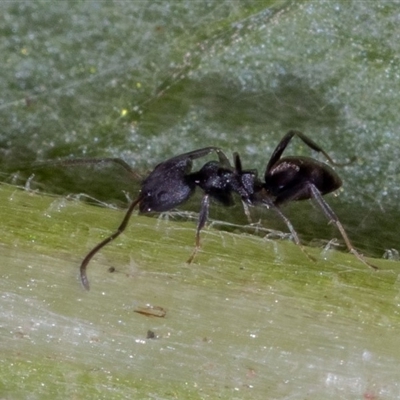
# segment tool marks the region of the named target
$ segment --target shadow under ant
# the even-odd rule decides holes
[[[250,221],[249,207],[260,205],[274,210],[286,224],[295,243],[311,258],[303,249],[298,235],[288,218],[281,212],[280,207],[284,204],[293,201],[312,199],[321,209],[330,222],[336,225],[349,251],[361,262],[376,271],[378,267],[368,262],[353,246],[343,226],[332,209],[322,196],[337,190],[342,184],[340,177],[330,166],[309,157],[295,156],[281,157],[284,151],[295,135],[314,151],[322,153],[332,165],[340,166],[347,165],[335,163],[325,151],[303,133],[292,129],[284,136],[275,149],[267,165],[264,175],[264,181],[258,178],[257,169],[244,170],[238,153],[233,154],[233,166],[220,148],[211,146],[196,150],[176,156],[158,164],[142,183],[139,195],[130,205],[120,225],[114,233],[95,246],[85,257],[80,266],[80,278],[85,289],[89,290],[89,281],[87,275],[87,267],[90,261],[99,250],[119,236],[126,228],[134,210],[138,205],[140,213],[161,212],[168,211],[186,202],[194,193],[197,186],[204,191],[201,203],[196,232],[195,247],[187,262],[191,264],[200,248],[200,233],[208,219],[210,200],[215,200],[225,206],[234,205],[234,194],[240,196],[246,215]],[[131,174],[136,177],[137,175],[127,163],[119,159],[104,159],[72,160],[60,161],[60,164],[71,165],[90,163],[115,162],[122,166]],[[193,160],[204,157],[215,152],[219,161],[210,161],[197,171],[192,171]]]

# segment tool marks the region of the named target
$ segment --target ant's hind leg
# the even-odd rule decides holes
[[[200,232],[203,227],[204,227],[206,222],[207,222],[209,210],[209,195],[205,194],[202,199],[197,228],[196,235],[196,242],[195,247],[191,255],[187,261],[188,264],[191,264],[201,246],[200,241]]]
[[[357,251],[352,244],[343,226],[334,212],[328,204],[323,198],[319,191],[314,185],[309,184],[311,196],[320,207],[328,219],[335,224],[337,228],[341,234],[350,253],[351,253],[360,261],[364,264],[371,268],[375,270],[379,269],[378,267],[368,262],[364,257],[364,256]]]

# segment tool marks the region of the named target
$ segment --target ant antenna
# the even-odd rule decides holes
[[[99,250],[119,236],[126,228],[131,216],[133,211],[137,204],[138,204],[143,200],[142,196],[139,196],[129,207],[122,222],[115,232],[97,245],[88,253],[82,262],[80,268],[80,277],[82,284],[86,290],[90,289],[89,281],[87,277],[87,273],[86,272],[88,264],[93,257]]]

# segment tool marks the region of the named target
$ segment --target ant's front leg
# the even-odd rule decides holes
[[[70,167],[84,165],[109,164],[115,164],[120,166],[126,170],[133,178],[137,179],[141,179],[140,175],[126,162],[119,158],[87,158],[89,159],[81,158],[76,159],[67,159],[55,160],[39,162],[34,164],[34,168],[38,168],[48,166],[63,166]]]

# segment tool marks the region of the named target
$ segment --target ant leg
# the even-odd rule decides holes
[[[317,152],[322,153],[331,164],[335,166],[345,166],[349,165],[355,161],[357,157],[352,157],[349,161],[342,163],[335,162],[323,149],[307,136],[301,132],[299,131],[291,131],[294,135],[298,136],[301,140],[313,150]]]
[[[311,196],[321,208],[326,217],[332,222],[334,223],[341,234],[350,253],[351,253],[360,261],[364,264],[371,268],[375,270],[379,269],[378,267],[368,262],[364,257],[364,256],[357,251],[352,244],[343,226],[334,212],[328,204],[323,198],[319,191],[313,184],[309,184],[309,187]]]
[[[191,264],[201,246],[200,241],[200,232],[201,230],[204,226],[207,221],[208,217],[209,209],[209,195],[207,194],[206,193],[203,197],[201,204],[201,208],[200,210],[197,229],[196,234],[196,243],[195,248],[192,254],[187,261],[188,264]]]
[[[279,207],[270,199],[270,198],[266,197],[262,199],[262,204],[264,204],[267,208],[271,208],[281,217],[288,228],[292,236],[293,240],[298,246],[302,247],[300,241],[299,236],[295,230],[292,224],[286,216],[287,215],[283,214]]]
[[[34,167],[37,168],[49,165],[71,166],[86,165],[93,164],[114,163],[122,167],[133,177],[137,179],[142,179],[137,172],[133,170],[131,166],[123,160],[119,158],[90,158],[86,159],[82,158],[77,159],[70,159],[50,161],[39,162],[34,164]]]
[[[219,159],[222,164],[228,163],[230,165],[229,161],[223,152],[219,147],[210,146],[204,148],[195,150],[175,156],[159,164],[160,165],[172,163],[174,165],[178,164],[181,161],[189,160],[191,161],[199,158],[204,157],[213,152],[214,152],[218,155]]]
[[[292,135],[291,138],[295,135],[298,137],[308,146],[314,151],[322,153],[326,158],[332,165],[341,166],[347,165],[348,163],[343,164],[334,162],[332,159],[324,150],[311,139],[300,131],[292,130],[287,133]]]
[[[251,224],[253,223],[250,212],[249,206],[246,202],[242,200],[242,203],[243,209],[249,224]]]
[[[272,200],[268,199],[263,199],[262,202],[268,208],[272,208],[282,219],[285,223],[289,230],[296,245],[302,246],[299,238],[298,235],[289,219],[284,215],[278,206],[274,204]]]
[[[289,230],[292,236],[294,242],[301,250],[306,256],[309,259],[314,262],[317,260],[312,256],[308,254],[301,243],[298,235],[289,219],[284,215],[280,209],[272,200],[268,199],[263,199],[262,202],[268,208],[272,208],[282,219],[285,223]]]
[[[86,272],[87,266],[90,261],[93,257],[99,250],[119,236],[126,228],[135,207],[142,200],[141,196],[132,203],[128,209],[122,222],[115,232],[97,245],[86,255],[81,264],[80,269],[80,276],[82,284],[87,291],[90,287]]]
[[[202,149],[191,151],[193,152],[186,153],[179,156],[176,156],[177,159],[183,158],[188,158],[192,160],[203,157],[211,153],[211,152],[215,152],[217,155],[221,166],[230,169],[232,168],[231,164],[229,160],[223,151],[219,147],[215,147],[211,146]]]
[[[267,165],[266,172],[268,172],[272,169],[276,162],[280,159],[282,154],[294,136],[298,137],[309,147],[314,151],[322,153],[332,165],[339,166],[344,166],[349,164],[353,162],[354,158],[349,161],[350,162],[344,163],[338,163],[332,160],[332,159],[323,149],[307,136],[301,132],[294,130],[290,130],[282,139],[277,146],[274,151]]]

